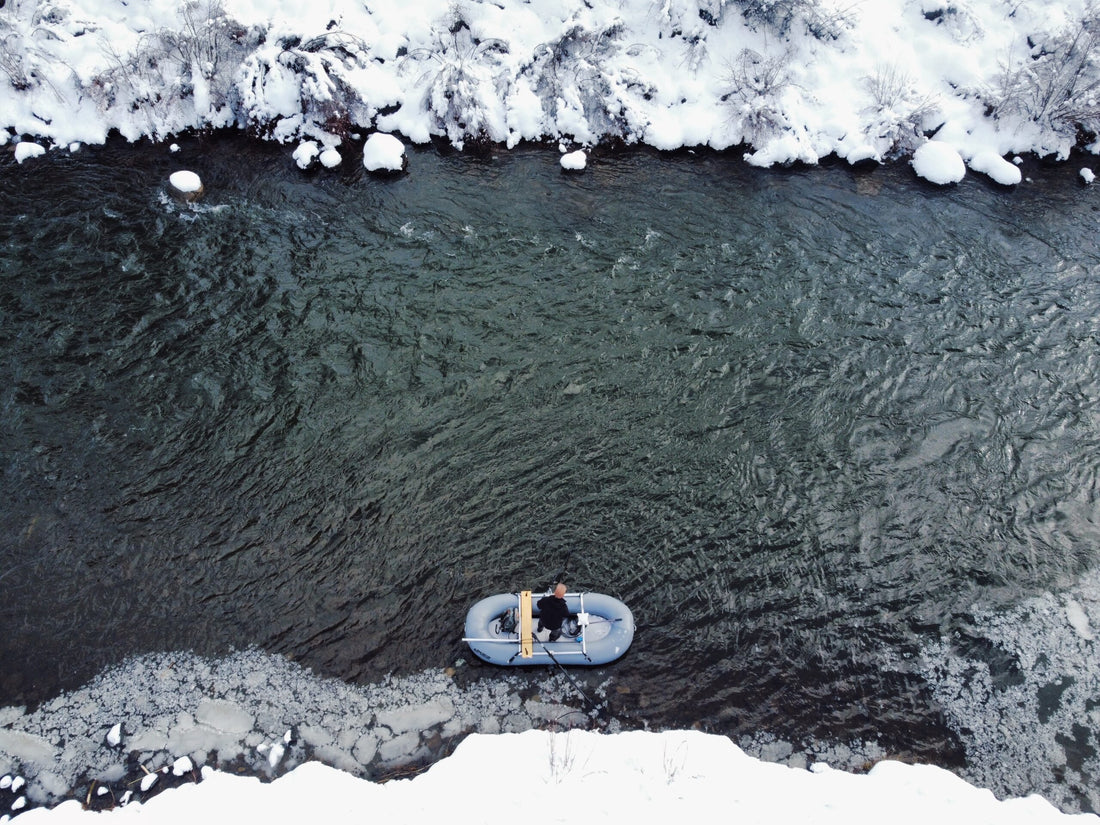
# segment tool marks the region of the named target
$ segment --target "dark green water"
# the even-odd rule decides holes
[[[1030,165],[1034,181],[1010,192],[971,178],[950,191],[921,186],[907,169],[758,171],[730,156],[632,154],[595,160],[582,175],[563,175],[552,152],[525,149],[484,159],[414,151],[405,177],[368,177],[352,155],[338,171],[307,175],[294,168],[287,149],[228,136],[184,143],[183,151],[117,144],[22,164],[0,161],[0,628],[0,705],[39,701],[136,652],[184,648],[211,655],[254,644],[350,681],[449,664],[466,655],[459,640],[465,607],[487,593],[544,585],[564,566],[574,587],[613,593],[633,606],[640,628],[631,653],[598,677],[613,680],[618,714],[664,727],[698,723],[715,732],[876,739],[892,753],[958,765],[963,751],[912,660],[924,640],[952,636],[977,600],[1000,605],[1068,585],[1097,565],[1100,530],[1100,280],[1096,194],[1074,183],[1075,167]],[[181,167],[200,172],[209,194],[194,210],[164,197],[168,173]]]

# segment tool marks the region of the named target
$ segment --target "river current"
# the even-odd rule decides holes
[[[954,189],[922,186],[907,168],[755,170],[731,154],[634,152],[594,158],[583,174],[562,173],[553,150],[537,148],[475,156],[412,149],[408,174],[376,179],[351,156],[337,170],[299,172],[285,147],[219,134],[181,142],[181,151],[117,142],[27,162],[0,161],[0,659],[0,705],[34,705],[137,653],[181,649],[215,657],[251,645],[352,683],[451,664],[468,655],[459,639],[467,605],[490,593],[547,586],[563,570],[571,587],[615,594],[631,605],[640,626],[631,652],[593,678],[610,681],[616,714],[653,727],[696,726],[737,737],[768,732],[786,740],[875,741],[890,755],[956,767],[1006,761],[1005,747],[973,741],[982,724],[1041,731],[1049,782],[1014,773],[989,779],[999,793],[1065,788],[1058,805],[1095,808],[1097,684],[1091,622],[1100,622],[1100,592],[1089,582],[1100,561],[1100,256],[1096,228],[1100,201],[1067,164],[1025,163],[1028,180],[1014,191],[971,177]],[[180,167],[199,172],[208,194],[194,207],[166,196],[167,175]],[[1054,656],[1072,647],[1061,673],[1029,682]],[[1038,704],[995,700],[1019,689]]]

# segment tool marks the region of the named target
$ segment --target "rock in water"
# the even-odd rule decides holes
[[[579,171],[585,169],[587,164],[587,154],[582,150],[579,149],[562,155],[560,159],[560,164],[563,170],[574,170]]]
[[[182,170],[171,174],[169,180],[171,193],[176,197],[187,202],[196,201],[204,195],[204,187],[198,175],[190,171]]]
[[[383,133],[374,133],[369,136],[364,145],[363,156],[363,164],[368,171],[378,173],[396,173],[404,171],[407,167],[407,159],[403,143],[397,138],[392,135]]]

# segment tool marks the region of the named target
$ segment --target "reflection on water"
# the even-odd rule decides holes
[[[952,191],[918,186],[907,169],[759,171],[714,154],[598,158],[583,175],[562,175],[553,154],[523,150],[484,159],[413,152],[408,176],[374,180],[350,160],[335,172],[301,175],[283,149],[227,136],[189,142],[178,157],[156,147],[117,145],[0,169],[0,410],[3,480],[0,704],[33,702],[135,652],[183,648],[210,655],[253,644],[351,681],[448,664],[466,654],[458,640],[465,607],[485,593],[542,586],[564,567],[574,587],[608,591],[631,604],[640,626],[631,654],[601,675],[615,682],[621,715],[736,734],[768,730],[784,736],[879,739],[889,751],[957,765],[963,749],[912,660],[920,646],[965,624],[973,603],[1004,604],[1071,583],[1096,564],[1100,302],[1092,191],[1054,181],[1070,169],[1029,169],[1038,181],[1009,192],[973,180]],[[164,198],[166,175],[183,163],[201,173],[209,196],[194,210]]]

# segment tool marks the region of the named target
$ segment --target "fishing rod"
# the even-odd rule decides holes
[[[571,551],[567,556],[562,569],[559,571],[551,585],[551,589],[558,583],[565,583],[568,570],[571,565],[572,555]]]
[[[601,714],[601,709],[587,696],[573,677],[550,651],[542,641],[535,639],[543,650],[569,680],[578,693],[585,701],[589,705],[590,709],[598,714]]]

